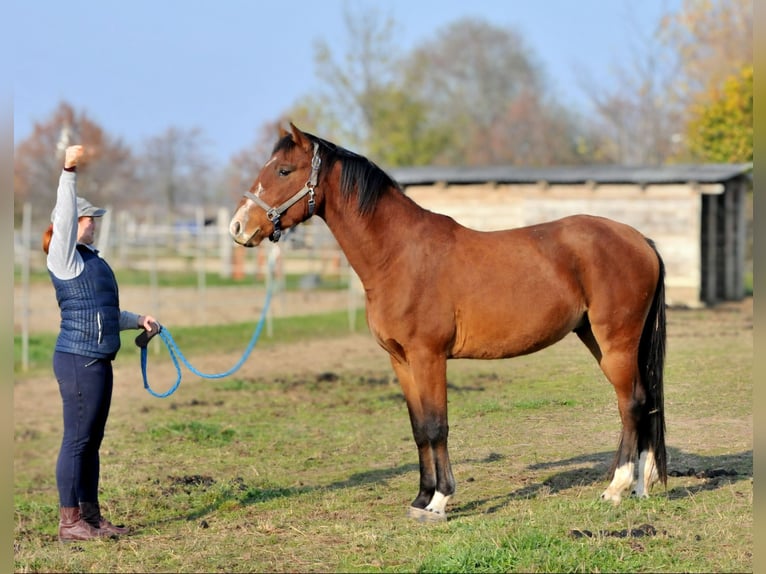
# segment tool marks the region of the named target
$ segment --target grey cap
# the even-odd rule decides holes
[[[106,213],[106,209],[97,207],[95,206],[86,199],[78,196],[77,199],[77,214],[78,218],[87,216],[94,217],[101,217]],[[51,221],[53,221],[56,210],[55,207],[51,214]]]

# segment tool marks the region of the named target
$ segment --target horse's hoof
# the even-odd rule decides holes
[[[447,521],[447,517],[445,513],[438,513],[428,510],[410,506],[407,513],[408,517],[419,522],[429,522],[434,523],[445,522]]]

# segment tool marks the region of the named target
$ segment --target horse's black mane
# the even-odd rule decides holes
[[[357,191],[357,206],[360,213],[364,215],[371,213],[382,195],[391,187],[401,192],[400,187],[396,181],[373,162],[367,158],[314,135],[303,132],[311,141],[319,143],[321,160],[320,175],[323,170],[330,170],[337,161],[341,161],[341,174],[340,189],[344,198],[349,198]],[[279,151],[289,151],[295,148],[296,144],[289,134],[281,138],[275,145],[272,153]]]

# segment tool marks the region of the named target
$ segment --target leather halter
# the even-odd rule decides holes
[[[308,194],[308,215],[306,219],[310,218],[313,214],[315,209],[315,193],[314,189],[317,183],[319,168],[321,164],[321,159],[318,152],[319,144],[315,142],[313,155],[311,165],[312,170],[309,179],[301,190],[277,207],[273,207],[254,194],[249,191],[244,192],[243,196],[253,201],[266,211],[266,215],[268,219],[274,225],[274,230],[268,238],[273,242],[278,242],[282,232],[280,222],[280,217],[284,212],[301,199]]]

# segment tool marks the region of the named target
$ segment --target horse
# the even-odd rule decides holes
[[[407,514],[418,521],[446,521],[448,501],[457,489],[448,454],[447,363],[448,358],[501,359],[532,353],[554,344],[573,331],[584,343],[615,390],[622,428],[607,487],[600,498],[618,505],[624,492],[634,484],[636,465],[638,476],[631,494],[648,498],[651,487],[660,480],[667,487],[663,377],[666,337],[664,263],[654,243],[631,226],[605,218],[581,214],[520,228],[486,232],[464,227],[450,217],[429,211],[407,196],[393,178],[369,159],[289,124],[291,132],[282,128],[271,155],[237,205],[229,227],[230,236],[240,245],[254,248],[266,238],[277,242],[283,231],[316,215],[325,221],[364,287],[367,325],[373,337],[388,354],[405,399],[419,459],[420,489]]]

